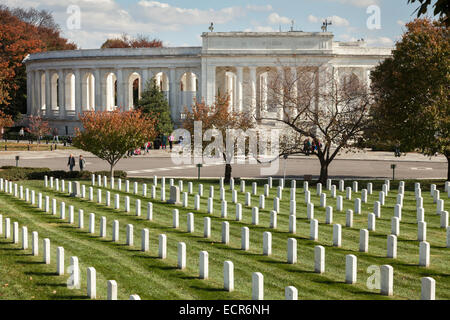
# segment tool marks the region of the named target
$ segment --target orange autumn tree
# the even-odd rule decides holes
[[[183,122],[183,128],[187,130],[194,137],[194,123],[198,121],[202,122],[202,138],[208,129],[214,129],[219,130],[224,140],[227,136],[227,130],[238,130],[240,129],[244,131],[254,128],[254,122],[250,114],[246,112],[232,111],[229,106],[229,96],[219,94],[212,105],[208,105],[203,101],[200,102],[196,101],[192,108],[192,112],[185,108],[185,112],[186,116]],[[218,151],[222,153],[223,158],[226,163],[225,166],[224,181],[229,182],[230,181],[232,169],[231,162],[226,160],[232,156],[227,154],[226,148]],[[203,141],[202,151],[204,151],[209,142]],[[191,139],[191,144],[194,145],[194,139]],[[222,141],[225,148],[226,142]]]
[[[2,138],[4,130],[4,128],[13,126],[14,122],[11,115],[8,115],[4,113],[4,112],[0,110],[0,138]]]
[[[25,130],[36,137],[39,144],[40,142],[41,137],[49,133],[50,133],[51,129],[49,125],[48,121],[43,120],[40,116],[36,116],[30,115],[28,119],[29,123],[28,128]]]
[[[139,147],[156,136],[155,126],[157,120],[152,115],[144,114],[140,110],[128,111],[106,111],[86,112],[79,116],[84,130],[76,129],[76,135],[73,141],[73,146],[92,153],[101,159],[107,161],[110,166],[110,176],[113,177],[115,165],[123,158],[124,158],[129,150]]]

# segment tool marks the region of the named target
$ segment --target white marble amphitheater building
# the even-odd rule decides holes
[[[27,115],[40,115],[50,122],[51,127],[57,127],[59,135],[72,135],[75,127],[82,127],[77,116],[82,112],[88,110],[129,110],[133,108],[146,82],[154,77],[161,90],[165,93],[171,107],[171,115],[177,126],[182,122],[185,106],[190,106],[194,98],[203,99],[210,105],[218,92],[230,94],[230,106],[236,110],[249,111],[260,116],[273,112],[267,104],[267,98],[264,94],[269,72],[282,69],[295,74],[298,68],[305,66],[321,68],[332,68],[340,73],[356,75],[361,81],[369,81],[369,75],[372,68],[391,54],[392,48],[367,47],[364,41],[348,42],[334,41],[332,32],[311,32],[292,31],[288,32],[208,32],[202,34],[202,47],[133,48],[56,51],[32,54],[25,59],[27,75]]]

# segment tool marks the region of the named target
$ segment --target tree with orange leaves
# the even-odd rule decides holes
[[[109,38],[101,45],[101,49],[108,48],[146,48],[159,47],[163,47],[162,41],[158,39],[151,39],[148,37],[143,35],[139,35],[135,38],[131,38],[126,34],[122,34],[121,38]]]
[[[83,126],[83,131],[76,129],[76,135],[73,141],[73,145],[81,149],[92,153],[101,159],[107,161],[110,166],[110,174],[113,178],[115,165],[125,156],[130,149],[134,149],[141,146],[146,142],[153,139],[156,135],[155,127],[157,119],[150,114],[143,114],[140,110],[126,111],[117,111],[107,111],[85,112],[79,117]]]
[[[44,121],[40,116],[34,116],[32,115],[28,117],[29,125],[29,127],[25,130],[36,137],[39,144],[42,136],[47,134],[50,133],[51,129],[49,125],[48,121]]]
[[[202,124],[202,138],[206,131],[211,129],[218,130],[220,136],[227,139],[228,144],[230,136],[229,137],[230,130],[241,130],[245,131],[254,127],[254,122],[250,114],[246,112],[231,111],[229,105],[229,96],[219,94],[213,104],[209,106],[203,101],[200,102],[196,101],[192,108],[192,112],[185,108],[186,117],[183,123],[183,128],[189,131],[192,137],[195,133],[195,122],[200,121]],[[226,163],[225,166],[224,181],[229,183],[232,171],[231,158],[234,154],[235,148],[230,149],[220,148],[219,152],[221,152],[223,158]],[[208,142],[203,141],[202,151],[206,149],[208,145]],[[219,141],[219,144],[224,145],[223,141]],[[193,138],[190,142],[194,143]],[[233,152],[233,155],[227,153]]]
[[[3,136],[4,128],[13,126],[14,122],[12,118],[12,116],[6,114],[2,111],[0,109],[0,138]]]

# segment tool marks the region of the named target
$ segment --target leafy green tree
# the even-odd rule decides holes
[[[448,18],[450,10],[450,0],[437,0],[432,6],[431,0],[408,0],[408,4],[411,3],[415,3],[416,1],[420,3],[420,6],[414,11],[417,12],[417,17],[421,17],[419,16],[426,14],[428,10],[429,5],[430,6],[434,7],[434,9],[433,13],[435,16],[439,15],[447,26],[450,26],[450,21]]]
[[[156,125],[156,130],[157,134],[170,134],[173,130],[173,123],[170,112],[170,107],[166,98],[163,92],[159,89],[154,78],[146,83],[145,88],[142,94],[141,99],[139,99],[136,105],[136,109],[140,110],[144,113],[151,113],[158,118],[158,122]]]
[[[371,109],[373,121],[372,127],[377,129],[372,131],[374,140],[398,142],[403,150],[417,150],[426,155],[432,156],[439,153],[445,155],[448,161],[449,167],[447,180],[450,180],[450,107],[449,98],[450,76],[450,31],[442,21],[435,21],[428,19],[417,19],[405,25],[407,29],[401,40],[397,43],[392,56],[377,66],[371,75],[374,98],[374,103]]]

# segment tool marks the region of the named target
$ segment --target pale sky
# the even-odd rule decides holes
[[[217,32],[236,31],[271,31],[290,31],[292,19],[294,23],[294,30],[313,32],[320,32],[323,19],[328,18],[333,22],[328,31],[333,33],[337,41],[353,41],[363,38],[371,46],[391,47],[404,31],[404,23],[415,18],[416,4],[408,5],[406,0],[266,0],[251,0],[247,1],[227,0],[162,0],[158,1],[144,0],[0,0],[8,6],[32,7],[50,10],[61,27],[63,36],[68,38],[84,49],[99,48],[106,38],[126,33],[132,36],[142,34],[161,39],[166,46],[201,46],[201,32],[207,32],[212,21]],[[367,12],[368,8],[375,5],[379,8],[380,29],[368,28],[367,21],[374,11]],[[76,5],[80,13],[79,28],[70,28],[77,25],[75,17],[70,10],[70,5]]]

